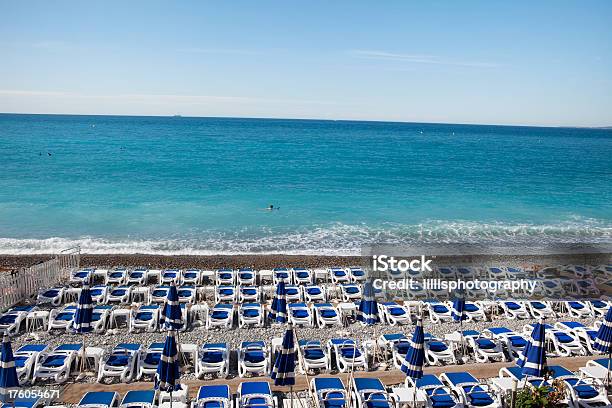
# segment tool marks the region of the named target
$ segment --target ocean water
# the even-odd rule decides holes
[[[358,254],[361,246],[376,243],[429,243],[433,242],[520,243],[612,242],[612,130],[363,122],[160,117],[66,116],[1,114],[0,119],[0,253],[45,253],[80,244],[86,253],[182,253],[187,254],[248,253]],[[274,211],[264,210],[270,204],[281,209]]]

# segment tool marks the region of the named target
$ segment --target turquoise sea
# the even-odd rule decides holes
[[[1,114],[0,119],[0,253],[52,252],[80,243],[86,253],[259,253],[356,254],[363,244],[434,242],[521,243],[612,242],[612,130],[370,122],[160,117],[81,116]],[[280,210],[264,210],[270,203]]]

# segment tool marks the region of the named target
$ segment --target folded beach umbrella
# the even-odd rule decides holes
[[[401,371],[405,373],[409,378],[418,379],[423,376],[423,367],[425,355],[424,346],[424,335],[422,318],[418,317],[417,322],[413,336],[409,344],[410,344],[404,361],[401,367]]]
[[[463,293],[460,294],[458,293],[453,302],[453,309],[452,314],[453,320],[458,321],[463,321],[467,319],[465,312],[465,297]]]
[[[170,330],[167,335],[160,359],[158,365],[157,372],[155,378],[155,388],[163,391],[170,392],[182,389],[178,382],[180,375],[180,365],[178,355],[176,338],[175,337],[175,330]]]
[[[596,339],[593,348],[605,354],[610,354],[612,351],[612,307],[609,308],[602,325],[597,333]]]
[[[4,402],[8,399],[10,390],[16,390],[20,386],[15,366],[15,362],[9,337],[5,333],[0,350],[0,401]]]
[[[293,386],[295,383],[295,375],[296,353],[294,338],[294,330],[292,325],[289,323],[283,338],[281,349],[276,356],[271,376],[274,381],[274,384],[278,386]]]
[[[529,343],[525,348],[522,364],[522,373],[527,376],[543,377],[547,369],[545,337],[545,326],[541,318],[534,328]]]
[[[88,284],[84,283],[79,297],[73,323],[73,328],[76,333],[87,333],[93,331],[92,323],[93,309],[91,293]]]
[[[374,289],[371,281],[366,281],[364,285],[364,293],[363,298],[360,303],[357,313],[356,319],[361,322],[365,325],[372,325],[379,321],[378,310],[377,303],[375,297]]]
[[[281,281],[277,284],[276,291],[271,307],[271,311],[269,315],[270,319],[278,323],[285,323],[287,318],[287,305],[285,289],[285,283]]]
[[[161,312],[160,324],[163,329],[170,330],[180,330],[183,326],[182,312],[179,301],[178,292],[175,284],[172,283],[168,292],[166,301]]]

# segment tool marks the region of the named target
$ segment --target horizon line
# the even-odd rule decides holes
[[[0,115],[28,115],[51,116],[90,116],[113,117],[173,118],[194,119],[228,119],[257,120],[316,121],[339,122],[355,122],[378,123],[414,124],[433,125],[448,125],[471,126],[488,126],[511,127],[555,128],[581,129],[608,130],[612,129],[612,125],[595,126],[577,125],[545,125],[523,124],[494,123],[452,122],[438,122],[390,120],[374,119],[340,119],[318,118],[297,118],[275,117],[223,116],[186,116],[179,114],[157,115],[133,114],[105,114],[61,113],[40,113],[18,112],[0,112]]]

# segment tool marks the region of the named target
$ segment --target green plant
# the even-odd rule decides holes
[[[535,387],[527,386],[518,392],[516,397],[515,408],[554,408],[560,406],[560,401],[564,398],[565,390],[563,383],[558,380],[554,380],[551,386],[545,386]]]

